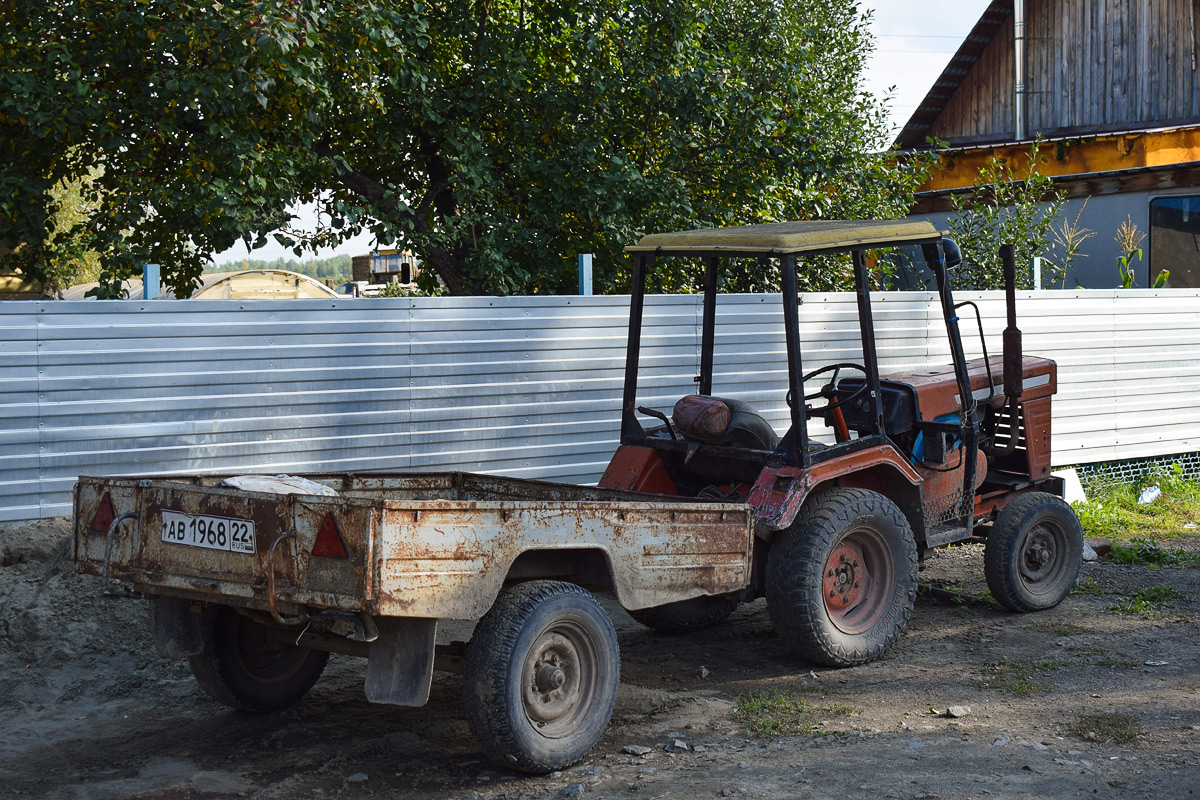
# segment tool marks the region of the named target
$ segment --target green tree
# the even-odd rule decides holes
[[[94,211],[92,205],[85,199],[96,177],[95,171],[75,179],[65,179],[49,189],[50,206],[53,210],[48,226],[45,244],[46,264],[45,274],[47,294],[56,296],[63,290],[70,286],[99,280],[102,270],[98,253],[91,249],[83,231],[87,221]]]
[[[100,170],[87,200],[96,209],[77,231],[116,279],[151,261],[163,264],[165,282],[185,294],[211,256],[241,240],[256,246],[271,234],[296,251],[335,244],[363,230],[418,253],[427,282],[439,279],[452,294],[570,291],[576,252],[596,252],[595,277],[602,291],[628,284],[621,246],[646,231],[800,218],[898,216],[906,209],[921,167],[883,154],[883,107],[860,90],[860,75],[870,44],[866,22],[853,0],[449,0],[140,0],[0,0],[0,158],[0,222],[6,243],[25,242],[23,260],[35,273],[48,263],[47,233],[56,205],[48,190],[63,179]],[[316,230],[295,230],[286,209],[299,201],[318,204],[322,222]],[[731,289],[773,288],[751,263],[726,276]],[[658,289],[689,289],[693,278],[667,273]],[[808,288],[834,288],[837,271],[812,275]]]
[[[222,273],[252,270],[277,269],[286,270],[318,279],[330,279],[340,283],[349,279],[352,269],[352,259],[348,254],[330,257],[300,261],[293,259],[278,258],[273,260],[265,260],[244,258],[210,267],[205,271]]]
[[[999,249],[1002,244],[1013,244],[1015,249],[1018,288],[1032,289],[1032,272],[1028,267],[1034,257],[1043,257],[1042,280],[1045,287],[1064,280],[1068,268],[1079,254],[1080,244],[1095,233],[1078,225],[1078,214],[1073,221],[1060,219],[1066,196],[1055,188],[1052,179],[1038,172],[1040,140],[1031,144],[1023,169],[1019,170],[1009,161],[992,156],[981,169],[976,183],[969,192],[954,195],[952,201],[956,215],[946,223],[951,235],[961,247],[964,261],[952,276],[955,287],[965,289],[1003,289],[1003,272]]]

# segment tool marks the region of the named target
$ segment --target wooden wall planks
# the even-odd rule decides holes
[[[1196,52],[1200,47],[1200,0],[1027,0],[1027,125],[1029,132],[1059,135],[1075,130],[1120,129],[1200,121],[1200,81],[1197,76]],[[949,142],[1011,138],[1014,130],[1013,105],[1014,82],[1012,25],[1002,25],[933,124],[929,134]]]

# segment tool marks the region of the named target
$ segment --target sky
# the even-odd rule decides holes
[[[896,88],[889,108],[895,133],[899,132],[989,4],[991,0],[923,0],[917,3],[906,0],[863,0],[862,8],[872,10],[876,49],[866,69],[865,89],[880,97],[887,95],[890,87]]]
[[[864,88],[877,96],[892,95],[889,108],[893,134],[898,133],[988,5],[991,0],[863,0],[860,7],[873,13],[872,27],[876,40],[876,49],[867,66]],[[268,260],[294,258],[293,252],[269,239],[268,245],[248,253],[242,244],[213,257],[217,264],[244,258]],[[344,254],[355,255],[368,253],[375,245],[372,236],[365,234],[354,238],[334,249],[323,250],[314,255],[305,254],[304,260]],[[312,229],[313,224],[312,208],[300,208],[293,211],[302,218],[300,227]]]

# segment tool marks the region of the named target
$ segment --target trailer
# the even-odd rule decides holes
[[[79,571],[126,583],[148,598],[152,636],[163,657],[188,658],[198,683],[217,701],[248,713],[271,711],[296,702],[316,683],[331,651],[367,657],[365,692],[369,701],[416,707],[427,702],[434,668],[464,674],[464,712],[479,743],[499,763],[528,772],[547,772],[577,761],[606,729],[616,699],[620,656],[613,625],[589,589],[611,591],[623,607],[634,611],[742,589],[749,584],[753,516],[748,506],[457,473],[267,477],[252,476],[183,476],[148,479],[80,477],[75,489],[75,556]],[[438,623],[444,620],[479,620],[469,643],[436,644]]]

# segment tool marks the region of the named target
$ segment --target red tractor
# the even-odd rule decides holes
[[[749,503],[756,517],[751,586],[745,589],[632,612],[639,621],[665,632],[682,632],[722,621],[739,602],[765,595],[771,620],[786,646],[811,662],[836,666],[860,664],[882,655],[901,634],[915,602],[918,562],[934,547],[983,538],[985,575],[992,594],[1007,609],[1024,612],[1054,607],[1066,597],[1077,578],[1082,552],[1081,526],[1062,498],[1063,482],[1050,474],[1051,399],[1056,390],[1056,364],[1048,359],[1023,356],[1015,312],[1015,267],[1011,246],[1004,251],[1008,323],[1001,356],[965,359],[958,310],[952,296],[949,273],[961,260],[957,245],[924,221],[820,221],[761,225],[649,235],[630,248],[634,266],[620,446],[601,481],[602,487]],[[781,277],[790,427],[781,435],[747,402],[713,395],[719,264],[725,258],[755,258],[762,269],[778,268]],[[646,277],[660,258],[698,259],[705,267],[699,391],[676,402],[671,414],[638,405],[639,361]],[[918,248],[932,273],[950,347],[951,363],[880,376],[867,255],[887,248]],[[807,372],[800,345],[797,267],[801,258],[849,252],[854,274],[861,341],[861,363],[824,363]],[[822,423],[832,432],[833,444],[814,442],[809,423]]]

